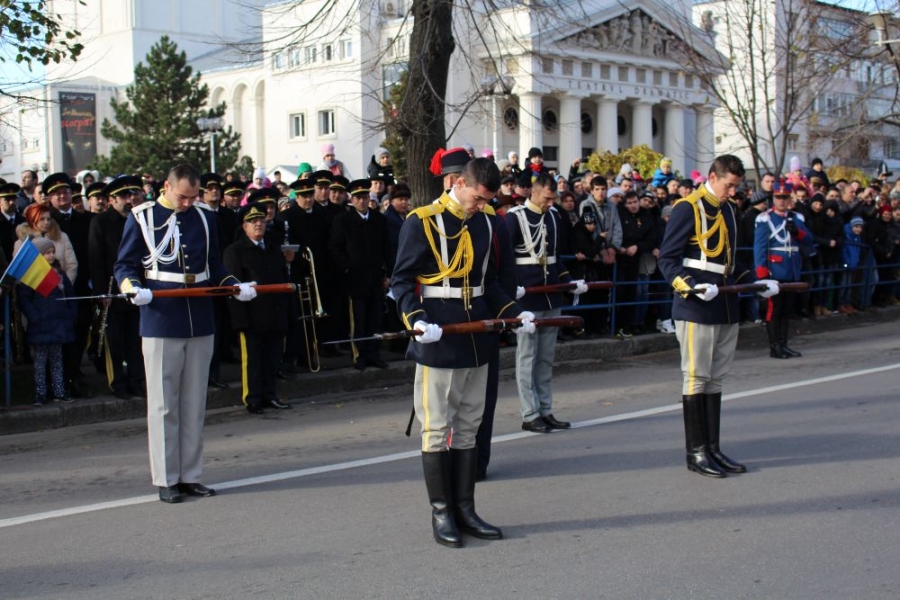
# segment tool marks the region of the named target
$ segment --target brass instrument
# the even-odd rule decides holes
[[[307,352],[307,359],[309,372],[318,372],[321,368],[315,319],[322,318],[328,316],[323,307],[320,296],[316,276],[315,262],[312,251],[308,247],[304,247],[302,251],[303,258],[309,263],[310,275],[304,278],[304,283],[299,287],[300,315]]]

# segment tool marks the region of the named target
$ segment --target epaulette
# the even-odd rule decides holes
[[[491,206],[485,205],[482,211],[483,213],[491,216],[495,216],[497,214],[496,213],[495,209]]]
[[[444,211],[444,206],[439,203],[434,203],[419,207],[410,211],[409,215],[416,215],[420,220],[426,218],[439,214]]]
[[[769,222],[769,215],[768,211],[760,213],[756,218],[755,221],[757,223],[765,223]]]
[[[212,209],[210,206],[203,202],[196,202],[192,205],[194,206],[207,211],[212,211]]]
[[[519,205],[517,206],[512,207],[507,211],[507,215],[512,214],[516,212],[519,212],[526,209],[524,205]]]
[[[147,210],[147,209],[152,207],[157,203],[154,201],[145,201],[137,206],[132,208],[132,212]]]
[[[797,212],[793,212],[794,217],[805,224],[805,216],[801,213]]]

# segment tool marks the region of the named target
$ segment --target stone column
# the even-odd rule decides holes
[[[697,147],[696,152],[696,168],[705,174],[714,159],[716,154],[714,132],[714,110],[712,106],[702,105],[704,106],[695,106],[696,118],[696,143]]]
[[[603,97],[597,100],[598,107],[596,120],[597,138],[597,146],[596,150],[601,153],[607,150],[614,154],[618,153],[618,100],[613,98]]]
[[[632,107],[632,127],[631,146],[634,147],[644,144],[652,148],[653,143],[652,136],[652,104],[642,100],[634,100]]]
[[[560,101],[559,140],[558,161],[557,171],[564,175],[568,175],[568,169],[576,159],[581,156],[581,143],[582,139],[581,124],[581,98],[564,94]]]
[[[684,109],[680,104],[670,103],[665,106],[664,145],[664,154],[672,160],[672,167],[673,171],[679,171],[683,174],[690,172],[685,161],[685,152],[684,148],[685,138]]]
[[[527,152],[532,147],[543,148],[542,128],[542,95],[531,93],[524,93],[519,95],[519,147],[520,165],[524,165],[527,160]]]

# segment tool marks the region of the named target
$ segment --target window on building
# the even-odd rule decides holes
[[[33,138],[32,143],[32,148],[38,149],[40,146],[40,139],[38,138]]]
[[[602,65],[600,70],[601,74],[601,79],[607,80],[611,80],[611,69],[610,65]]]
[[[581,129],[582,133],[587,134],[591,133],[593,130],[593,118],[590,113],[586,112],[581,112]]]
[[[592,63],[587,62],[583,62],[581,65],[581,76],[584,78],[593,78],[593,72]]]
[[[621,82],[625,82],[629,81],[629,67],[625,66],[618,66],[618,80]]]
[[[288,68],[294,68],[299,67],[301,63],[301,52],[299,48],[293,47],[288,50]]]
[[[315,64],[317,61],[317,48],[314,46],[307,46],[304,50],[304,62],[307,64]]]
[[[544,58],[541,61],[542,69],[542,73],[553,74],[554,62],[552,58]]]
[[[273,54],[272,60],[273,70],[282,70],[284,67],[284,57],[283,53],[279,52]]]
[[[545,130],[549,132],[555,131],[558,127],[558,118],[554,110],[548,109],[543,112],[542,117],[543,125]]]
[[[645,84],[647,79],[647,73],[646,69],[636,69],[636,79],[637,83]]]
[[[685,75],[685,87],[691,90],[694,86],[694,77],[690,75]]]
[[[660,71],[654,71],[653,74],[653,84],[659,86],[663,85],[662,84],[662,72]]]
[[[331,136],[335,135],[336,131],[335,124],[335,112],[332,108],[328,110],[323,110],[318,112],[318,134],[320,137]]]
[[[519,74],[519,64],[517,58],[510,58],[506,60],[506,72],[511,75]]]
[[[353,58],[353,42],[350,40],[343,40],[339,42],[339,48],[340,54],[339,58],[344,60]]]
[[[519,118],[517,110],[513,107],[508,107],[504,112],[503,116],[503,120],[504,124],[508,130],[513,131],[517,131],[519,123]]]
[[[795,134],[788,134],[787,139],[787,149],[792,152],[796,151],[798,147],[799,143],[799,135]]]
[[[324,44],[322,48],[322,58],[323,62],[329,62],[333,60],[333,48],[332,44]]]
[[[883,153],[885,157],[893,159],[900,159],[900,140],[893,139],[889,139],[884,141],[884,148]]]
[[[554,146],[545,146],[542,148],[543,156],[544,160],[548,162],[554,162],[558,161],[558,147]]]
[[[669,87],[678,87],[678,73],[673,72],[669,72]]]
[[[26,150],[28,147],[28,143],[26,139],[22,138],[21,141],[20,146],[22,150]]]
[[[294,113],[289,116],[290,139],[306,138],[306,132],[305,113]]]
[[[563,75],[572,76],[574,71],[574,61],[569,59],[564,59],[562,62],[562,71]]]

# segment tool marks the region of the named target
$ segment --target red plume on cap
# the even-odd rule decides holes
[[[441,176],[442,170],[442,165],[441,160],[446,151],[446,150],[439,148],[432,157],[429,169],[432,174],[437,177]]]

